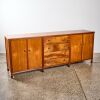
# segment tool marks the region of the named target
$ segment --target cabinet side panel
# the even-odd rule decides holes
[[[11,70],[10,66],[11,68],[11,63],[10,60],[11,62],[10,55],[10,47],[9,43],[10,45],[10,40],[8,40],[5,36],[5,43],[6,55],[7,68],[7,70],[8,70],[12,71]]]

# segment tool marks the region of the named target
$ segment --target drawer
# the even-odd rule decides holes
[[[48,37],[44,37],[44,44],[54,43],[58,43],[67,42],[69,43],[69,39],[70,40],[68,35],[64,36],[60,36]]]
[[[44,53],[44,58],[50,58],[48,57],[53,58],[61,58],[66,57],[64,58],[69,58],[69,50],[65,51],[61,51],[53,52],[48,52]]]
[[[56,57],[58,58],[54,57],[48,57],[50,58],[45,58],[44,61],[44,66],[45,68],[50,67],[61,65],[66,64],[68,64],[69,60],[69,58],[67,58],[63,57],[65,58]]]
[[[44,47],[44,53],[49,52],[53,52],[65,50],[69,50],[69,44],[67,43],[62,43],[58,44],[45,44]]]

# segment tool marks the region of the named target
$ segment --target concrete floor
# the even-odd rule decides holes
[[[9,74],[6,69],[7,69],[6,66],[5,54],[0,54],[0,100],[100,100],[100,54],[95,54],[94,57],[94,63],[91,65],[89,61],[81,63],[73,64],[72,63],[71,67],[64,66],[48,69],[46,69],[44,73],[43,73],[39,71],[35,71],[26,73],[18,74],[15,77],[15,79],[11,79]]]

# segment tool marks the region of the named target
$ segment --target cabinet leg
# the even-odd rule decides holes
[[[93,59],[91,59],[91,63],[93,63]]]
[[[70,64],[69,64],[66,66],[70,67]]]
[[[7,68],[7,71],[9,71],[9,68]]]
[[[9,71],[9,68],[7,63],[7,71]]]
[[[41,72],[44,72],[44,69],[41,69]]]
[[[11,74],[11,78],[13,79],[14,77],[15,76]]]

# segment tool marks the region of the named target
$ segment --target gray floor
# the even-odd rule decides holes
[[[100,54],[95,54],[94,57],[94,63],[91,65],[89,61],[81,63],[73,64],[68,68],[67,66],[63,66],[49,69],[46,69],[44,73],[40,72],[41,71],[36,71],[25,73],[19,74],[15,76],[15,79],[11,79],[9,74],[6,69],[6,63],[5,56],[4,54],[0,54],[0,100],[100,100]]]

